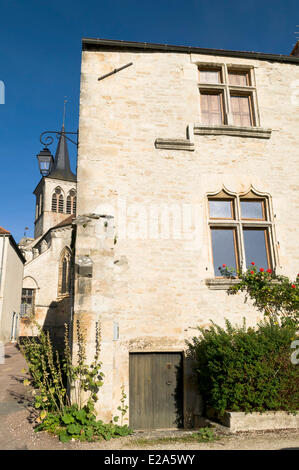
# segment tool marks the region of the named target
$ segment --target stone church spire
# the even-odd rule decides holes
[[[65,132],[64,124],[63,124],[57,148],[53,165],[51,171],[47,177],[72,182],[76,182],[76,177],[71,170],[67,143],[64,132]]]

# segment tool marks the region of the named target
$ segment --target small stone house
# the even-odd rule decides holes
[[[186,356],[186,341],[196,335],[198,326],[208,327],[212,321],[223,326],[225,317],[235,324],[242,322],[243,316],[251,326],[261,319],[260,314],[240,296],[229,297],[226,291],[232,281],[223,278],[219,269],[223,263],[235,269],[246,269],[253,260],[258,267],[268,268],[294,278],[298,271],[299,180],[298,175],[299,56],[232,51],[97,39],[82,39],[82,57],[77,178],[78,199],[75,248],[74,320],[81,319],[88,331],[88,354],[92,358],[96,323],[101,324],[102,340],[101,357],[105,379],[99,396],[98,411],[103,419],[110,421],[120,403],[122,385],[128,397],[128,422],[134,428],[169,428],[181,425],[192,427],[203,410],[192,369]]]

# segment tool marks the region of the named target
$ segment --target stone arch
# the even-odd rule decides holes
[[[51,211],[54,212],[64,213],[64,201],[65,199],[64,192],[60,186],[57,186],[54,190],[52,194],[51,205]]]
[[[26,315],[33,315],[35,311],[35,307],[37,300],[38,284],[36,280],[31,276],[25,276],[23,280],[22,292],[21,307],[21,314]]]
[[[76,212],[76,192],[75,188],[72,188],[68,193],[66,200],[66,213],[71,214],[75,214]]]

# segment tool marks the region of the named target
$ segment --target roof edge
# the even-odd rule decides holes
[[[204,48],[189,46],[180,46],[176,45],[160,44],[141,42],[127,41],[96,38],[82,38],[82,50],[93,50],[96,48],[119,48],[140,49],[156,51],[172,52],[191,53],[207,55],[214,55],[232,57],[237,57],[278,62],[299,64],[299,58],[293,56],[278,54],[262,53],[258,52],[240,51],[217,49]]]

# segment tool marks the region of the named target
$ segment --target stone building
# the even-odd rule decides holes
[[[84,38],[82,56],[78,164],[78,216],[76,220],[76,240],[74,302],[74,319],[82,319],[88,331],[90,358],[93,352],[95,323],[100,322],[102,333],[101,357],[105,378],[98,405],[100,416],[108,421],[118,410],[122,385],[128,397],[130,425],[135,428],[193,426],[202,409],[191,367],[186,356],[186,341],[197,333],[197,326],[208,327],[212,320],[223,326],[225,317],[235,324],[246,318],[248,324],[255,324],[262,316],[240,296],[227,296],[226,290],[231,281],[221,277],[219,266],[225,264],[235,269],[245,269],[253,261],[260,266],[295,278],[298,271],[298,166],[299,58],[294,54],[289,56]],[[36,240],[32,246],[36,247],[51,234],[61,234],[62,229],[54,228]],[[25,267],[26,276],[32,273],[34,264],[47,255],[45,251]],[[68,243],[62,240],[56,253],[57,257]],[[52,293],[57,291],[58,273],[57,269]],[[55,180],[49,193],[61,182]]]
[[[23,282],[22,301],[23,316],[21,326],[20,335],[24,336],[37,334],[36,328],[33,328],[28,319],[32,314],[41,327],[50,331],[54,342],[60,347],[63,340],[64,330],[64,323],[69,321],[71,308],[70,296],[71,274],[71,255],[72,221],[75,217],[76,207],[76,175],[71,171],[67,143],[63,126],[52,167],[48,176],[43,176],[34,191],[36,197],[35,216],[35,228],[34,239],[24,238],[20,241],[19,246],[26,259]]]
[[[21,298],[23,271],[25,260],[14,239],[10,232],[0,226],[0,342],[5,343],[16,338],[19,325],[19,318]]]

